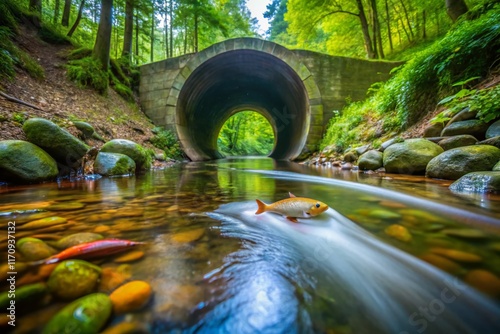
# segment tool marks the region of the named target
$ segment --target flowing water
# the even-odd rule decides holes
[[[252,158],[186,164],[133,177],[60,182],[33,186],[0,187],[0,222],[6,231],[8,222],[16,222],[16,239],[29,236],[41,239],[50,245],[65,236],[80,232],[99,232],[102,236],[147,242],[140,249],[144,254],[128,261],[120,255],[93,260],[103,271],[98,291],[109,293],[119,284],[131,280],[144,280],[152,286],[154,296],[143,310],[110,318],[106,329],[127,322],[138,333],[184,332],[189,333],[499,333],[500,327],[500,198],[493,196],[464,196],[451,194],[446,187],[450,182],[427,180],[421,177],[384,176],[331,169],[311,168],[292,163]],[[287,197],[289,191],[298,196],[315,198],[330,205],[330,209],[318,217],[295,224],[278,215],[267,213],[255,216],[256,198],[271,202]],[[39,332],[52,316],[67,303],[53,298],[39,307],[18,311],[14,333]],[[48,273],[23,268],[22,254],[16,253],[17,286],[47,280]],[[22,228],[26,224],[42,217],[64,217],[65,223],[32,229]],[[0,237],[2,260],[7,258],[7,232]],[[2,265],[1,274],[5,276],[8,269]]]

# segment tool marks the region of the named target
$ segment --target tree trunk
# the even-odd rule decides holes
[[[126,0],[125,13],[125,20],[124,37],[123,44],[122,57],[127,59],[129,61],[131,60],[132,48],[133,32],[134,32],[133,28],[134,16],[134,0]]]
[[[58,22],[60,13],[60,0],[55,0],[55,2],[54,9],[53,24],[56,24]]]
[[[93,51],[93,57],[101,62],[102,68],[105,71],[107,71],[109,67],[112,26],[112,16],[113,0],[101,0],[101,7],[99,23],[96,40]]]
[[[152,22],[151,29],[150,48],[150,61],[153,62],[154,60],[154,45],[155,35],[154,37],[155,29],[155,12],[154,7],[153,5],[152,16],[151,15]]]
[[[387,27],[388,39],[390,47],[391,52],[394,50],[393,45],[391,29],[390,22],[390,15],[388,3],[388,0],[385,0],[385,7],[386,15]]]
[[[81,20],[84,6],[85,4],[85,0],[81,0],[81,1],[78,12],[77,17],[73,25],[67,34],[68,37],[72,37],[73,34],[77,28]]]
[[[135,60],[136,64],[138,64],[139,56],[139,17],[136,9],[135,20]]]
[[[168,58],[169,58],[169,24],[168,17],[169,9],[168,11],[167,1],[165,0],[164,3],[164,33],[164,37],[165,53],[165,57]]]
[[[402,4],[403,11],[405,15],[406,20],[408,28],[410,32],[411,38],[413,40],[415,36],[413,31],[411,22],[409,18],[408,12],[405,5],[403,0],[400,0],[401,6]]]
[[[423,19],[422,25],[423,27],[422,38],[425,39],[427,38],[426,25],[426,12],[424,9],[422,12],[422,21]]]
[[[195,13],[194,18],[194,52],[197,53],[198,51],[198,15],[199,14]]]
[[[170,25],[170,54],[172,58],[173,56],[173,0],[170,0],[169,3],[169,7]]]
[[[71,0],[65,0],[64,4],[62,20],[61,22],[62,26],[67,27],[69,26],[69,21],[71,9]]]
[[[30,0],[29,5],[29,9],[33,12],[37,14],[37,15],[32,18],[32,22],[37,28],[41,28],[42,16],[42,0]]]
[[[375,58],[375,54],[372,48],[372,43],[369,31],[369,27],[368,24],[364,10],[363,5],[361,0],[356,0],[359,12],[359,17],[364,38],[365,49],[367,54],[368,59],[373,59]]]
[[[468,8],[464,0],[445,0],[446,10],[446,11],[448,15],[452,20],[454,22],[462,15],[466,13],[468,10]]]
[[[383,59],[385,56],[383,49],[383,45],[381,35],[380,22],[378,16],[377,1],[375,0],[371,0],[372,9],[373,15],[373,19],[374,33],[373,38],[377,41],[378,49],[378,56]]]

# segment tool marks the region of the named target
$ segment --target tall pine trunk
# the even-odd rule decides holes
[[[122,57],[127,59],[129,61],[131,60],[132,48],[133,33],[134,11],[134,0],[126,0],[125,11],[125,20],[124,37],[123,44]]]
[[[154,37],[155,31],[155,12],[154,7],[153,5],[152,15],[151,19],[152,19],[151,31],[150,46],[150,61],[153,62],[154,60],[154,47],[155,35]]]
[[[169,7],[170,25],[170,54],[172,58],[173,56],[173,0],[170,0],[169,3],[170,4]]]
[[[113,0],[101,0],[101,7],[99,23],[96,40],[93,51],[93,57],[101,62],[102,68],[105,71],[107,71],[109,67],[110,55],[110,51],[112,31],[112,16]]]
[[[81,0],[78,12],[77,17],[73,25],[67,34],[68,37],[72,37],[73,34],[77,28],[81,20],[83,12],[83,9],[85,4],[85,0]]]
[[[386,15],[387,27],[388,39],[390,47],[391,52],[394,50],[393,45],[391,29],[390,20],[390,15],[388,3],[388,0],[385,0],[385,7]]]
[[[466,13],[468,10],[468,8],[464,0],[445,0],[446,10],[446,11],[448,15],[452,20],[454,22],[462,15]]]
[[[55,0],[54,10],[54,14],[52,23],[55,24],[58,22],[60,13],[60,0]]]

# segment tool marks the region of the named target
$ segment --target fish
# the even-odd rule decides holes
[[[84,243],[70,247],[46,259],[38,261],[32,264],[50,264],[73,258],[89,258],[109,255],[125,251],[134,246],[145,244],[146,243],[127,240],[117,239],[104,239],[85,243]]]
[[[297,218],[312,218],[322,213],[328,209],[328,205],[320,201],[314,199],[302,197],[297,197],[291,193],[289,193],[290,198],[283,199],[271,204],[267,204],[256,198],[258,209],[254,214],[260,214],[264,212],[272,212],[280,214],[286,217],[290,221],[297,223]]]

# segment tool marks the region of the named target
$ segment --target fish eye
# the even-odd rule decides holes
[[[320,203],[316,203],[315,206],[317,208],[321,207],[320,206]]]

